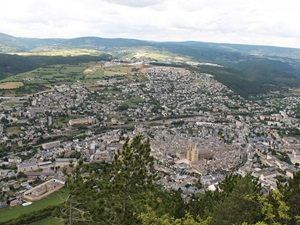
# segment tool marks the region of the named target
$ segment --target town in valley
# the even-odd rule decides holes
[[[182,190],[182,197],[187,199],[198,193],[203,193],[207,190],[215,190],[228,173],[235,173],[245,175],[249,173],[258,178],[265,193],[276,189],[276,182],[286,182],[300,167],[300,101],[299,90],[291,89],[287,92],[272,92],[268,94],[246,98],[236,93],[215,79],[213,74],[201,72],[202,63],[188,62],[183,66],[175,66],[171,63],[153,64],[148,61],[134,59],[130,61],[102,61],[86,64],[80,69],[70,65],[46,66],[31,73],[24,73],[6,82],[43,83],[45,78],[38,75],[59,67],[59,75],[66,74],[73,76],[73,82],[59,82],[63,77],[50,77],[48,88],[30,93],[11,93],[11,90],[1,89],[2,95],[0,102],[0,184],[1,188],[0,208],[3,208],[36,201],[64,187],[65,176],[63,170],[71,164],[75,166],[80,158],[84,160],[84,164],[111,162],[116,152],[121,149],[127,137],[142,136],[150,139],[152,155],[155,159],[155,169],[160,178],[156,182],[166,189]],[[211,64],[212,68],[221,66],[216,64]]]

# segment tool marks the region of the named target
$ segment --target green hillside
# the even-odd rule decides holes
[[[69,64],[89,62],[91,61],[110,60],[111,56],[108,54],[102,54],[98,56],[86,56],[88,55],[70,57],[56,56],[24,56],[5,54],[0,54],[0,79],[3,79],[8,76],[28,71],[47,65],[62,64]]]

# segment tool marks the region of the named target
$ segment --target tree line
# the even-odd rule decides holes
[[[59,64],[69,64],[84,63],[94,61],[111,60],[111,55],[102,53],[104,54],[97,56],[90,56],[86,55],[78,56],[25,56],[5,54],[0,54],[0,79],[4,79],[6,77],[16,74],[32,70],[43,66]]]

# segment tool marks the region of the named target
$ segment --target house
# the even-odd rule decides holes
[[[87,117],[85,118],[73,119],[69,120],[69,125],[73,126],[71,125],[84,124],[89,124],[93,123],[93,120],[95,120],[91,117]]]
[[[38,163],[39,168],[42,169],[48,169],[54,166],[52,162],[53,161],[44,161],[46,162],[42,162]]]
[[[22,161],[22,159],[20,157],[16,156],[14,157],[12,157],[8,159],[9,166],[14,166],[19,165]]]
[[[10,190],[10,189],[9,185],[3,185],[2,187],[2,191],[5,192],[11,191]]]
[[[18,172],[22,172],[31,171],[38,170],[39,168],[37,163],[35,162],[25,162],[21,163],[20,165],[18,165],[17,169],[18,167]]]
[[[30,189],[24,192],[24,196],[23,198],[30,201],[35,201],[47,196],[52,193],[64,187],[65,183],[65,182],[56,179],[52,179],[50,180],[45,182],[32,189]]]
[[[44,186],[40,186],[34,189],[36,190],[32,191],[32,195],[38,196],[37,197],[42,195],[43,194],[47,192],[47,190],[46,185],[42,185]]]
[[[28,181],[32,181],[38,177],[41,179],[46,179],[52,177],[56,176],[55,175],[55,172],[54,171],[40,172],[32,172],[28,171],[30,172],[25,172],[25,173],[28,177]]]
[[[53,141],[55,142],[50,142],[42,144],[42,148],[46,150],[49,150],[54,148],[58,148],[60,145],[60,141]]]
[[[262,171],[262,172],[259,177],[259,179],[264,180],[269,180],[274,178],[278,176],[281,176],[281,174],[275,170],[273,171]]]
[[[109,152],[107,150],[103,151],[97,150],[95,154],[94,155],[94,161],[100,161],[111,162],[113,157],[113,155]]]

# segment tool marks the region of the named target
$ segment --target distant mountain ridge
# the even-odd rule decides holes
[[[82,37],[70,39],[49,39],[27,38],[21,38],[23,37],[18,38],[8,35],[0,33],[0,53],[21,52],[29,52],[34,50],[38,48],[45,47],[54,49],[67,48],[84,48],[91,49],[102,50],[106,48],[117,47],[126,47],[145,46],[150,45],[148,44],[152,42],[143,41],[132,39],[128,39],[118,38],[112,39],[96,37]]]
[[[269,46],[250,45],[238,44],[215,43],[191,41],[179,42],[160,42],[146,41],[134,39],[116,38],[87,37],[81,37],[69,39],[57,38],[44,38],[46,39],[15,37],[0,32],[0,53],[19,52],[28,52],[40,47],[50,47],[54,49],[65,48],[87,48],[101,50],[116,47],[134,47],[141,46],[164,47],[178,47],[197,48],[208,49],[221,52],[240,53],[240,54],[269,56],[280,57],[284,57],[296,59],[300,59],[300,49],[292,48]]]
[[[196,47],[207,47],[227,51],[240,53],[250,55],[260,55],[267,56],[282,57],[286,57],[291,58],[300,59],[300,49],[296,48],[279,47],[273,46],[256,45],[242,44],[237,44],[219,43],[199,42],[193,41],[189,41],[187,42],[182,42],[180,43],[187,46]]]
[[[76,62],[92,60],[119,58],[120,59],[129,59],[139,57],[149,59],[154,55],[165,55],[164,61],[169,55],[176,56],[195,61],[215,63],[223,65],[224,69],[218,69],[206,67],[204,69],[200,66],[199,70],[212,73],[217,79],[225,84],[230,88],[245,96],[265,93],[285,87],[300,87],[300,49],[269,46],[246,45],[236,44],[214,43],[192,41],[178,42],[158,42],[119,38],[82,37],[70,39],[46,39],[14,37],[6,34],[0,33],[0,64],[0,78],[23,72],[45,65],[49,65],[60,62]],[[70,58],[58,57],[54,58],[45,54],[50,51],[67,50],[87,50],[94,51],[92,57],[79,57],[72,59],[71,55],[65,54]],[[24,53],[37,54],[45,52],[44,57],[38,56],[7,56],[6,53]],[[153,54],[142,54],[149,51]],[[21,62],[17,65],[16,66],[16,62]]]

